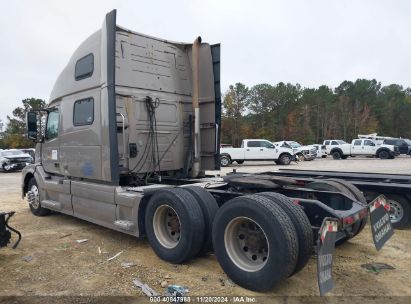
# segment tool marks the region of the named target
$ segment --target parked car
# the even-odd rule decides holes
[[[280,142],[275,142],[274,145],[285,148],[289,148],[293,150],[293,152],[300,161],[305,161],[303,160],[309,161],[315,159],[317,155],[317,151],[316,148],[311,145],[309,146],[303,146],[299,143],[295,141],[278,141]]]
[[[399,148],[393,145],[381,144],[371,139],[354,139],[351,144],[347,143],[342,140],[325,140],[322,144],[326,146],[327,153],[331,155],[335,159],[345,159],[351,156],[374,156],[383,159],[393,158],[399,154]]]
[[[30,163],[34,163],[35,161],[35,149],[31,148],[26,148],[28,149],[20,149],[22,152],[30,155],[32,159],[32,162]]]
[[[245,161],[272,160],[277,164],[284,165],[288,165],[292,161],[294,157],[293,150],[288,147],[282,147],[276,146],[271,142],[267,140],[263,139],[244,139],[240,148],[220,148],[220,156],[221,166],[224,167],[228,166],[234,161],[241,165]]]
[[[30,155],[19,150],[15,149],[11,149],[9,150],[4,150],[0,152],[0,167],[3,171],[8,172],[14,170],[20,170],[24,168],[28,164],[32,163],[32,159]]]
[[[411,157],[411,141],[409,140],[403,139],[394,138],[392,139],[386,139],[382,142],[385,144],[398,146],[400,154],[410,155]]]

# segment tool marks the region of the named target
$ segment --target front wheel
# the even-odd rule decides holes
[[[41,201],[40,192],[36,181],[34,177],[32,178],[31,178],[28,184],[28,189],[27,196],[31,212],[36,216],[44,216],[50,213],[50,210],[42,207],[41,205]]]
[[[290,154],[282,154],[279,159],[279,164],[284,165],[289,165],[291,162],[292,158]]]
[[[388,159],[389,157],[389,153],[387,151],[383,150],[378,153],[378,157],[381,159]]]
[[[342,158],[342,154],[340,152],[336,151],[334,151],[333,153],[332,151],[332,156],[334,160],[338,160]]]

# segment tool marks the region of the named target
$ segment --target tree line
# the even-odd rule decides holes
[[[354,82],[350,81],[343,81],[335,90],[325,85],[315,88],[303,88],[298,84],[285,83],[281,82],[275,85],[267,84],[259,84],[249,87],[241,83],[231,84],[223,96],[222,123],[222,142],[236,146],[240,145],[243,138],[262,138],[274,141],[285,140],[294,140],[306,144],[320,143],[325,139],[343,139],[349,142],[360,134],[377,133],[384,136],[411,138],[411,89],[395,84],[383,86],[377,80],[358,79]]]
[[[315,88],[303,88],[298,84],[285,83],[281,82],[275,85],[267,84],[259,84],[249,87],[241,83],[231,84],[223,96],[222,113],[222,143],[228,143],[239,147],[243,138],[262,138],[274,141],[283,140],[295,140],[305,144],[319,143],[326,139],[343,139],[349,142],[359,134],[377,133],[386,136],[411,138],[411,89],[395,84],[384,86],[375,80],[358,79],[354,82],[350,81],[343,81],[335,90],[325,85]],[[5,131],[0,134],[0,149],[33,147],[34,143],[26,138],[25,114],[30,110],[46,108],[45,100],[34,98],[22,99],[22,105],[13,110],[12,116],[7,116],[8,120]]]

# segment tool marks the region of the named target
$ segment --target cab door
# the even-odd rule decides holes
[[[275,149],[275,145],[268,141],[262,141],[260,142],[261,147],[260,150],[262,149],[260,156],[261,159],[266,159],[268,160],[277,159],[277,149]]]
[[[376,152],[376,144],[372,141],[367,139],[363,141],[363,145],[362,147],[363,153],[361,154],[370,155],[374,155]]]
[[[247,160],[257,160],[261,159],[261,155],[263,150],[263,148],[261,145],[261,141],[255,140],[250,140],[248,141],[247,142],[247,147],[245,147],[245,153],[244,158]]]
[[[360,139],[356,139],[358,140],[354,140],[351,145],[351,154],[354,155],[359,155],[364,154],[363,151],[362,140]]]
[[[59,139],[60,115],[60,103],[54,105],[53,109],[48,113],[47,120],[44,137],[44,141],[42,144],[42,153],[41,157],[44,170],[49,173],[53,173],[60,174],[60,155],[59,146],[60,142]]]

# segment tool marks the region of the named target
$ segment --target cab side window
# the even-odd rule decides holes
[[[329,145],[330,143],[330,141],[325,141],[324,145]]]
[[[270,149],[273,149],[274,147],[274,145],[272,143],[264,141],[261,141],[260,143],[262,148],[263,147]]]
[[[85,99],[79,100],[74,103],[73,116],[73,125],[75,126],[90,125],[93,123],[94,119],[94,99],[92,98],[89,98]]]
[[[59,120],[59,111],[57,110],[54,111],[49,113],[48,116],[46,130],[45,134],[45,138],[46,140],[50,140],[55,138],[58,136]]]
[[[80,59],[76,62],[75,69],[75,80],[78,81],[92,76],[94,69],[94,57],[92,53],[91,53]]]
[[[364,143],[364,145],[369,146],[375,146],[375,144],[370,140],[365,140]]]
[[[332,140],[331,145],[338,145],[338,142],[337,141],[333,141]]]
[[[247,147],[260,147],[260,141],[250,141],[247,143]]]
[[[360,140],[355,140],[354,143],[355,146],[361,146],[362,141]]]

